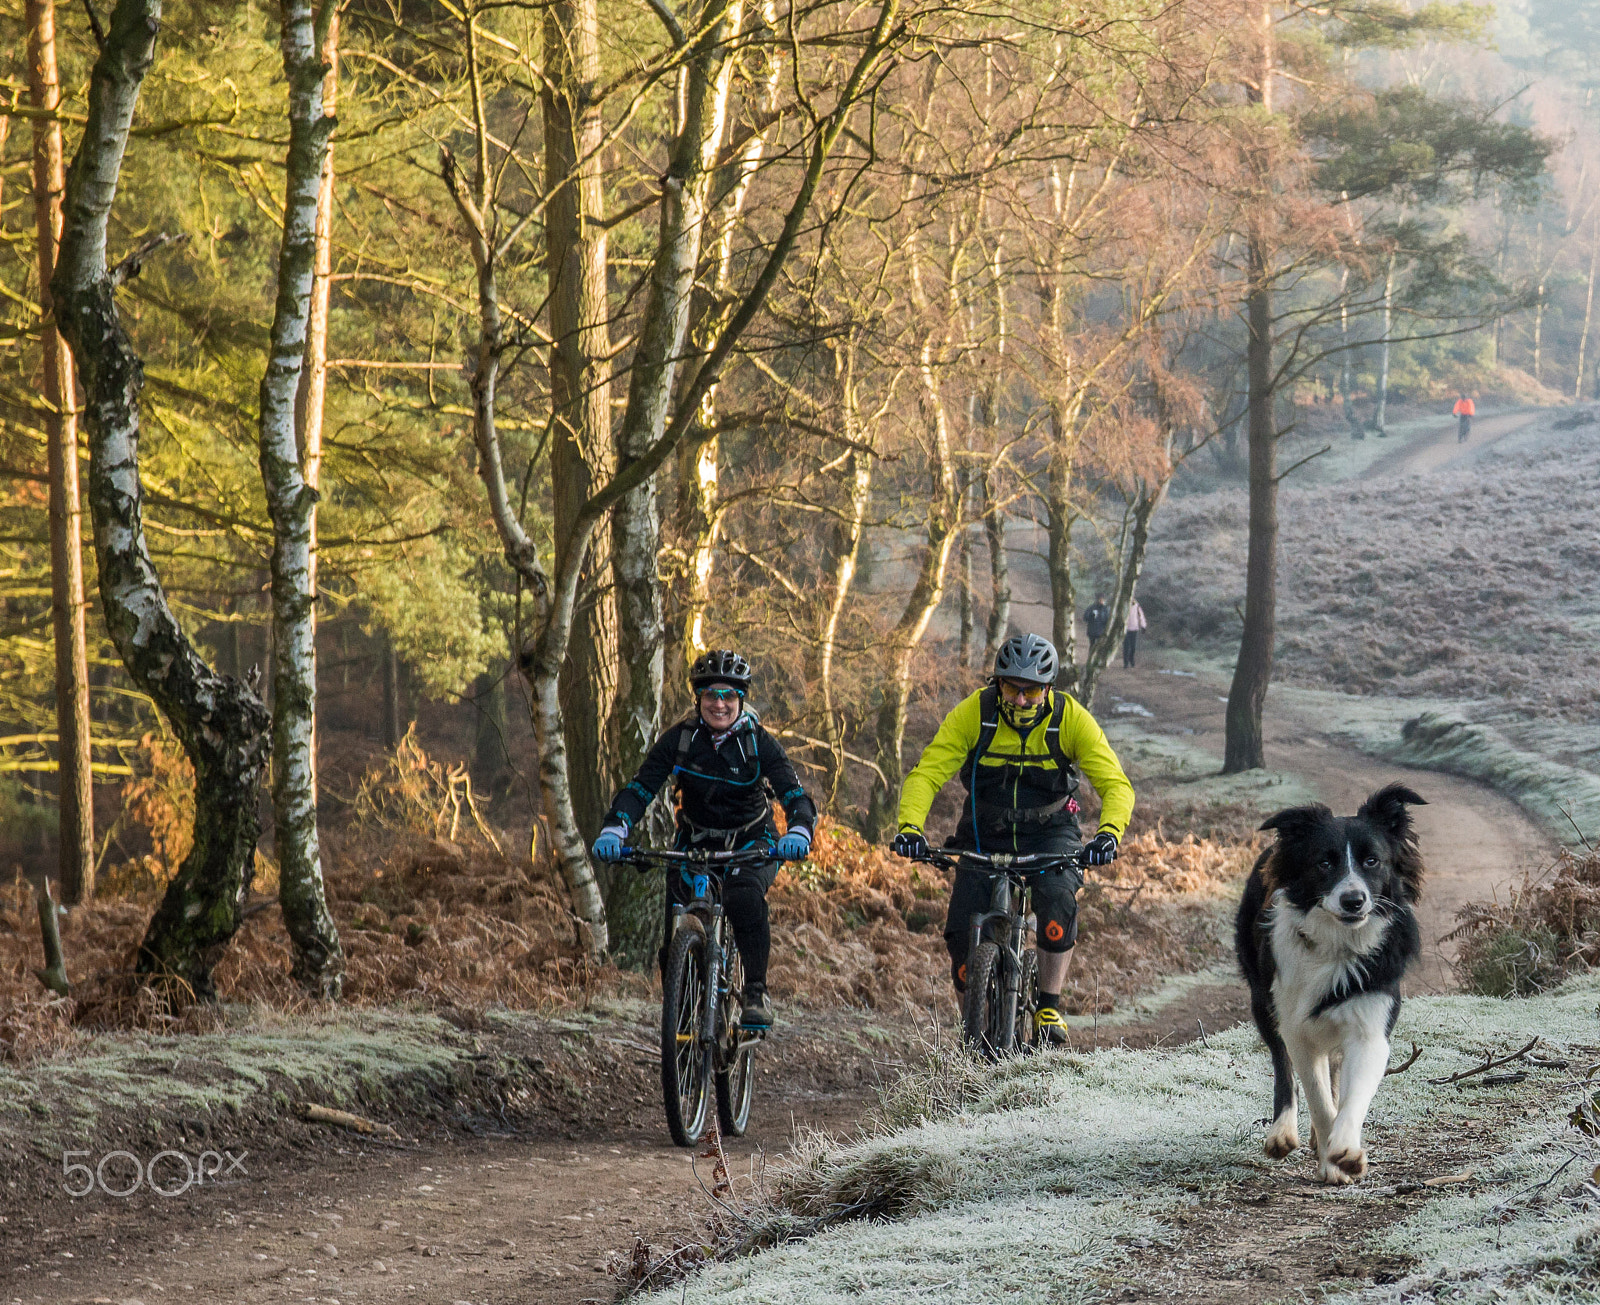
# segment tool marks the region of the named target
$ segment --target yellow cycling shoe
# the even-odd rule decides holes
[[[1043,1007],[1036,1012],[1034,1018],[1035,1044],[1040,1047],[1060,1047],[1069,1045],[1070,1039],[1068,1025],[1058,1009],[1051,1007]]]

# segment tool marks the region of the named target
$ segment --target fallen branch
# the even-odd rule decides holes
[[[1385,1072],[1385,1076],[1403,1073],[1410,1069],[1420,1057],[1421,1047],[1413,1041],[1411,1056],[1401,1064],[1387,1068]]]
[[[376,1136],[398,1141],[403,1140],[398,1132],[390,1126],[372,1121],[345,1111],[334,1109],[311,1103],[300,1103],[295,1112],[306,1122],[342,1127],[367,1135]]]
[[[1507,1086],[1516,1084],[1525,1081],[1530,1075],[1525,1071],[1515,1071],[1503,1074],[1490,1075],[1478,1081],[1474,1086],[1488,1087]]]
[[[1471,1068],[1446,1077],[1427,1080],[1433,1085],[1448,1085],[1477,1075],[1506,1064],[1522,1059],[1539,1043],[1540,1039],[1537,1035],[1516,1053],[1497,1059],[1487,1052],[1483,1063]]]
[[[1371,1190],[1369,1195],[1380,1197],[1414,1194],[1428,1189],[1465,1183],[1471,1180],[1473,1171],[1464,1171],[1459,1173],[1434,1177],[1418,1181],[1403,1181],[1390,1186]]]

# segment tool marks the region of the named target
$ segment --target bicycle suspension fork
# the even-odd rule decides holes
[[[717,1018],[722,1006],[721,988],[723,977],[724,936],[727,925],[723,906],[719,902],[711,908],[711,927],[707,934],[706,979],[707,991],[700,1033],[703,1046],[715,1046],[717,1039]]]

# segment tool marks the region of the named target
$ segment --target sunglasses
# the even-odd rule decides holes
[[[702,700],[709,700],[719,703],[727,703],[740,700],[742,696],[738,690],[730,688],[715,688],[702,690],[700,696]]]
[[[1020,683],[1008,680],[1002,680],[1002,687],[1021,702],[1041,701],[1047,692],[1047,686],[1033,683]]]

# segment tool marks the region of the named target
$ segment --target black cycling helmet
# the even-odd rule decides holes
[[[993,673],[995,677],[1047,685],[1054,684],[1058,667],[1057,651],[1050,641],[1038,635],[1030,633],[1011,637],[1002,644],[997,653]]]
[[[744,694],[748,692],[752,677],[750,665],[743,655],[731,649],[713,649],[702,654],[693,663],[689,676],[691,687],[698,692],[715,683],[729,684]]]

